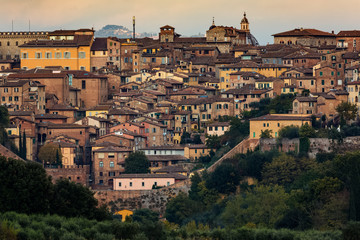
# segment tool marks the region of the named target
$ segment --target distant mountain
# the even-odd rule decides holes
[[[109,37],[128,38],[132,38],[133,34],[132,30],[130,30],[127,28],[123,26],[119,25],[106,25],[101,29],[95,32],[95,37]],[[158,35],[155,33],[150,33],[144,32],[146,33],[136,33],[136,37],[139,38],[148,37],[152,37]]]

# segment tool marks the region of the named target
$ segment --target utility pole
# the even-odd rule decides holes
[[[135,41],[135,16],[133,16],[133,41]]]

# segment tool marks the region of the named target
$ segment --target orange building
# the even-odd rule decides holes
[[[59,30],[49,33],[49,39],[45,40],[37,40],[26,43],[20,46],[21,69],[29,69],[38,67],[55,66],[61,66],[68,70],[85,70],[90,71],[90,51],[94,37],[94,30],[88,29],[81,29],[77,30]]]

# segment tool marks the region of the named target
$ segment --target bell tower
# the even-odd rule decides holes
[[[246,14],[244,11],[244,16],[242,20],[241,21],[241,30],[249,32],[250,31],[249,26],[249,22],[247,18],[246,19]]]

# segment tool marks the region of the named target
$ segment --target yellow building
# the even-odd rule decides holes
[[[110,107],[107,105],[99,105],[95,107],[90,109],[86,110],[86,117],[92,116],[93,117],[97,117],[107,119],[107,117]]]
[[[192,161],[198,161],[198,159],[202,156],[208,156],[210,152],[212,150],[205,145],[203,144],[189,144],[184,147],[184,156]]]
[[[292,125],[300,127],[306,123],[311,126],[311,115],[291,114],[270,114],[255,118],[250,119],[250,139],[259,139],[262,131],[269,130],[271,131],[271,135],[275,138],[279,136],[279,130],[284,127]]]
[[[60,30],[49,33],[49,40],[38,40],[29,42],[19,46],[20,48],[21,68],[28,69],[39,67],[44,68],[48,66],[61,66],[65,69],[70,70],[83,70],[90,71],[90,51],[94,36],[94,31],[90,29],[82,29],[78,30]]]

